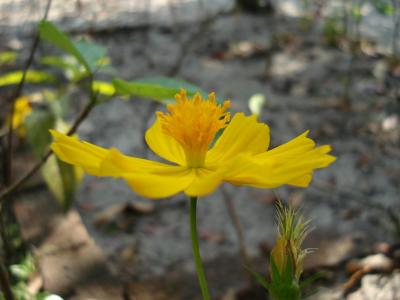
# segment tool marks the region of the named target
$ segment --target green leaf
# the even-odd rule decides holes
[[[165,87],[157,84],[147,83],[143,83],[138,81],[134,82],[128,82],[118,79],[114,79],[113,84],[117,93],[122,95],[129,96],[134,96],[146,98],[158,101],[164,103],[172,102],[175,94],[179,92],[179,89]]]
[[[361,20],[363,16],[362,11],[362,4],[356,4],[358,5],[353,5],[351,11],[351,15],[356,22],[362,21]]]
[[[64,300],[59,295],[53,294],[46,292],[41,292],[37,294],[35,300]]]
[[[65,33],[62,32],[54,25],[50,22],[44,20],[39,23],[39,29],[40,37],[44,40],[51,43],[56,46],[63,50],[67,53],[75,57],[84,67],[88,73],[92,73],[89,63],[85,60],[84,56],[80,53],[76,46]]]
[[[47,104],[50,109],[53,116],[58,120],[63,118],[67,113],[69,109],[70,100],[69,95],[61,91],[55,90],[48,90],[46,89],[41,92],[42,100]]]
[[[55,197],[58,202],[65,211],[66,211],[70,208],[77,185],[79,179],[77,177],[76,171],[74,166],[67,164],[63,162],[53,155],[47,161],[40,171],[49,189]]]
[[[372,0],[372,4],[375,8],[378,13],[385,16],[393,16],[395,12],[395,9],[392,4],[386,1],[380,0]]]
[[[282,281],[284,284],[288,284],[292,282],[293,281],[295,277],[294,275],[292,258],[290,257],[291,256],[287,257],[287,260],[285,268],[283,271],[282,277]]]
[[[54,67],[61,69],[64,73],[65,77],[73,82],[77,81],[88,74],[84,67],[72,56],[68,56],[64,57],[54,56],[46,56],[41,58],[41,62],[42,64]]]
[[[43,64],[51,66],[57,67],[64,70],[67,69],[68,69],[73,65],[72,63],[67,61],[64,57],[56,56],[45,56],[40,58],[40,62]]]
[[[281,275],[274,259],[272,255],[270,257],[271,274],[272,282],[274,283],[283,281],[282,280]]]
[[[196,93],[199,92],[203,98],[207,97],[209,93],[203,89],[195,85],[181,79],[158,76],[154,76],[156,77],[150,77],[144,78],[137,80],[140,82],[157,84],[166,87],[173,88],[179,91],[179,90],[183,88],[187,91],[188,96],[192,96]],[[224,100],[217,95],[216,94],[216,99],[218,103],[222,104]]]
[[[13,276],[15,276],[20,281],[25,281],[29,279],[29,278],[36,270],[34,259],[31,255],[29,255],[23,259],[20,264],[15,264],[10,266],[10,270]]]
[[[270,292],[272,297],[272,299],[281,300],[301,300],[301,291],[297,283],[298,282],[293,281],[293,282],[285,284],[275,283],[271,284]]]
[[[38,158],[42,157],[51,141],[51,137],[48,130],[54,127],[55,119],[51,112],[47,110],[41,109],[36,109],[27,117],[25,121],[25,125],[27,132],[27,138],[30,145],[35,156]]]
[[[49,189],[61,206],[66,210],[70,207],[77,184],[80,180],[81,176],[80,171],[73,166],[64,163],[54,156],[51,156],[41,169],[41,173]],[[26,119],[25,124],[27,131],[27,137],[30,145],[35,156],[39,158],[42,157],[47,150],[52,140],[48,130],[55,127],[55,119],[51,111],[47,110],[34,110],[30,116]],[[63,123],[59,119],[56,124]]]
[[[57,80],[56,79],[52,74],[42,71],[28,70],[26,74],[26,76],[25,81],[29,83],[42,83],[44,82],[49,83],[53,83]],[[23,71],[19,70],[17,71],[10,72],[0,77],[0,86],[14,85],[18,84],[21,80],[23,75]]]
[[[52,156],[46,163],[42,169],[41,168],[43,178],[44,178],[50,190],[55,197],[58,202],[65,211],[69,209],[72,203],[73,197],[77,187],[81,180],[83,175],[83,171],[80,167],[76,167],[65,163],[60,160],[55,156]],[[61,119],[57,119],[55,129],[61,132],[67,132],[70,126]]]
[[[17,282],[19,283],[15,284],[12,288],[14,296],[16,299],[17,300],[23,300],[32,298],[30,293],[26,282]]]
[[[11,51],[6,51],[1,53],[0,54],[0,66],[1,66],[13,63],[16,61],[17,55],[15,52]]]
[[[94,70],[99,67],[110,64],[109,63],[109,59],[106,58],[107,50],[106,48],[97,44],[93,43],[84,40],[74,41],[73,43],[75,47],[84,58],[85,60],[88,64],[91,70]]]
[[[128,96],[134,96],[146,98],[158,101],[164,103],[174,102],[174,97],[182,88],[186,90],[188,96],[192,96],[198,91],[203,97],[207,97],[207,93],[199,87],[182,80],[163,77],[150,77],[128,82],[121,79],[114,79],[113,82],[117,94]],[[221,99],[217,97],[217,102],[222,103]]]

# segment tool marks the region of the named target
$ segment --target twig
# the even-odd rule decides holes
[[[353,69],[355,62],[356,58],[355,55],[354,50],[351,50],[351,52],[347,70],[346,71],[345,76],[346,80],[344,84],[343,97],[342,101],[343,109],[347,111],[348,110],[350,110],[351,106],[351,98],[350,93],[353,82]]]
[[[50,148],[47,152],[37,164],[33,166],[31,170],[30,170],[17,181],[4,190],[0,194],[0,205],[3,203],[5,198],[15,191],[34,175],[46,162],[53,152]],[[93,94],[92,88],[91,90],[90,100],[77,118],[68,132],[67,135],[71,135],[75,133],[79,126],[82,122],[88,115],[92,109],[95,105],[97,100],[97,94]]]
[[[38,31],[37,31],[32,45],[28,59],[25,64],[21,79],[15,91],[11,96],[10,100],[6,102],[11,102],[10,115],[8,126],[7,143],[8,147],[5,152],[6,158],[5,160],[6,162],[4,166],[5,171],[3,180],[6,186],[10,185],[12,180],[12,168],[13,136],[13,128],[12,123],[13,117],[15,110],[15,103],[16,99],[20,96],[24,86],[26,78],[27,73],[33,61],[34,56],[38,47],[40,39],[40,35]],[[52,0],[48,0],[46,7],[44,16],[43,16],[42,20],[46,20],[50,9]]]
[[[398,2],[398,0],[391,0],[392,6],[394,10],[393,17],[393,23],[392,42],[392,55],[395,57],[397,57],[398,53],[398,39],[400,28],[400,5]]]
[[[1,262],[0,267],[0,279],[1,291],[3,292],[5,300],[14,300],[15,298],[12,292],[11,287],[11,286],[8,274],[5,270],[3,262]]]
[[[221,14],[215,14],[205,19],[200,25],[198,30],[189,37],[186,41],[182,43],[180,50],[180,52],[176,61],[169,71],[168,71],[167,75],[172,76],[176,75],[179,71],[183,63],[183,62],[195,43],[193,42],[195,41],[203,35],[213,23],[220,15]]]
[[[30,50],[29,56],[24,67],[21,80],[19,82],[14,92],[6,103],[11,103],[9,116],[7,138],[7,143],[2,155],[3,159],[3,182],[6,187],[12,183],[13,139],[13,116],[15,112],[15,103],[17,98],[21,95],[25,82],[27,73],[32,63],[39,44],[40,38],[39,32],[37,31]],[[12,291],[9,278],[8,269],[8,261],[4,262],[3,259],[0,264],[0,278],[1,290],[3,293],[6,300],[14,300],[15,298]],[[5,252],[6,252],[4,258],[8,259],[10,252],[6,229],[3,220],[3,208],[2,201],[0,201],[1,235]],[[48,0],[43,18],[41,19],[46,21],[50,9],[52,0]],[[0,200],[6,199],[2,197]]]
[[[223,195],[223,199],[233,226],[235,230],[239,242],[240,252],[241,258],[244,265],[246,266],[250,266],[250,258],[245,244],[243,231],[241,225],[239,218],[237,214],[236,209],[228,192],[224,186],[222,186],[221,189]]]
[[[6,266],[10,266],[10,258],[12,254],[12,248],[8,239],[6,225],[4,217],[5,217],[4,210],[4,209],[0,204],[0,232],[3,251],[3,258],[2,260]],[[9,268],[5,268],[8,276],[10,276]]]

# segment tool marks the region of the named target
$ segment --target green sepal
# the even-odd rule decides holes
[[[283,283],[288,284],[292,282],[295,278],[293,268],[292,259],[290,255],[288,254],[285,267],[282,274],[281,273],[281,278]]]
[[[276,263],[272,255],[270,257],[271,273],[271,277],[272,283],[277,282],[281,282],[282,280],[281,275],[278,268]]]

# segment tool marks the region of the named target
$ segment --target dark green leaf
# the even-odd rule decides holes
[[[60,176],[61,176],[63,192],[63,197],[58,199],[61,205],[66,212],[69,208],[70,208],[76,188],[79,182],[77,176],[76,171],[76,167],[73,166],[69,164],[67,164],[58,159],[57,160]]]
[[[87,71],[78,63],[74,57],[70,56],[63,57],[55,56],[46,56],[42,58],[41,59],[41,63],[47,65],[61,69],[64,73],[65,77],[69,79],[73,82],[75,82],[84,77],[87,75]]]
[[[41,173],[49,189],[52,193],[58,202],[66,212],[70,208],[77,185],[78,180],[75,167],[71,165],[65,163],[61,161],[55,156],[51,156],[42,168]]]
[[[20,281],[25,281],[29,279],[30,277],[36,270],[34,259],[31,255],[26,256],[21,262],[17,264],[11,265],[10,270],[13,276],[15,276]]]
[[[71,66],[75,66],[72,62],[68,62],[64,57],[56,56],[45,56],[41,58],[40,57],[40,62],[43,64],[51,66],[57,67],[64,70],[71,68]]]
[[[387,1],[381,0],[372,0],[372,4],[375,8],[377,12],[385,16],[393,16],[395,12],[395,9],[391,3]]]
[[[162,86],[158,84],[150,83],[146,83],[135,81],[137,82],[128,82],[118,79],[114,79],[113,84],[116,90],[116,93],[127,96],[133,96],[146,98],[158,101],[164,103],[173,101],[175,94],[179,92],[179,89]]]
[[[68,94],[54,90],[44,90],[42,93],[44,100],[48,105],[52,113],[55,117],[57,119],[63,119],[63,118],[67,113],[69,109],[70,103],[70,99]]]
[[[149,77],[140,79],[137,81],[144,83],[150,83],[160,85],[160,86],[172,88],[177,90],[178,91],[182,88],[186,90],[188,95],[192,97],[195,93],[199,92],[203,98],[207,97],[209,93],[203,89],[195,85],[181,79],[172,78],[159,76],[154,76],[156,77]],[[216,94],[217,102],[222,104],[223,103],[223,99],[217,96]],[[175,99],[170,99],[173,100]]]
[[[80,41],[73,42],[73,43],[75,47],[84,58],[85,60],[88,64],[91,70],[94,70],[99,67],[103,65],[107,65],[107,61],[106,56],[107,52],[106,48],[101,46],[94,43],[91,43],[84,40],[80,40]]]
[[[25,126],[27,131],[27,135],[28,141],[30,145],[35,156],[39,158],[44,154],[48,147],[51,141],[51,138],[48,130],[54,127],[55,119],[53,115],[47,110],[37,110],[39,109],[33,111],[25,120]]]
[[[271,272],[272,283],[281,282],[281,275],[274,259],[271,254],[270,258],[270,262]]]
[[[295,276],[294,275],[293,264],[291,256],[287,257],[287,262],[284,270],[283,271],[282,277],[282,281],[284,284],[288,284],[292,282]]]
[[[87,72],[91,73],[92,71],[88,63],[71,40],[70,40],[68,36],[62,32],[54,25],[48,21],[41,21],[39,24],[40,37],[44,40],[49,42],[63,50],[67,53],[75,57],[85,68]]]
[[[362,4],[356,4],[358,5],[353,5],[351,11],[351,15],[356,22],[360,22],[363,16],[362,11]]]
[[[192,96],[198,91],[203,97],[207,97],[207,93],[205,91],[198,87],[182,80],[175,79],[162,77],[149,77],[130,82],[125,81],[120,79],[114,79],[113,84],[116,90],[116,93],[127,96],[134,96],[147,98],[165,103],[172,102],[174,101],[174,97],[182,88],[186,90],[188,96]],[[222,103],[222,99],[218,98],[217,99],[218,102]]]

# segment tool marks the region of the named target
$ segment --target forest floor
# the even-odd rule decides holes
[[[90,38],[108,48],[111,61],[119,76],[128,80],[142,77],[162,75],[182,78],[231,101],[233,111],[249,112],[249,99],[256,94],[264,95],[266,101],[259,118],[270,126],[272,148],[310,129],[310,136],[320,144],[331,144],[337,160],[330,168],[315,172],[313,182],[308,189],[283,188],[273,191],[239,187],[225,186],[214,194],[199,201],[198,222],[202,255],[213,298],[227,300],[266,299],[264,293],[250,283],[239,253],[239,243],[226,207],[230,200],[234,205],[243,228],[245,244],[256,269],[264,273],[268,270],[266,253],[273,245],[276,232],[273,204],[280,198],[302,208],[303,213],[312,220],[313,229],[305,245],[316,250],[305,263],[305,274],[323,270],[325,275],[319,282],[319,291],[307,299],[317,300],[398,299],[400,293],[399,252],[398,244],[400,233],[399,211],[400,143],[399,96],[400,66],[390,68],[385,57],[372,43],[365,41],[355,56],[345,49],[325,46],[318,25],[302,29],[301,19],[284,16],[257,16],[244,13],[229,13],[187,26],[150,26],[90,32]],[[147,300],[200,299],[190,245],[187,199],[182,195],[160,201],[149,201],[133,193],[122,181],[87,176],[80,188],[73,209],[64,216],[44,188],[25,189],[15,206],[25,239],[34,246],[45,288],[69,299],[130,299]],[[81,138],[106,147],[116,147],[126,154],[155,158],[143,142],[143,132],[154,121],[154,111],[165,109],[161,106],[139,98],[126,101],[116,99],[95,108],[78,132]]]

